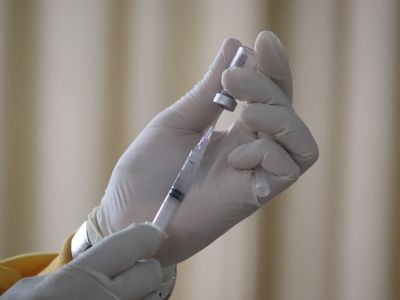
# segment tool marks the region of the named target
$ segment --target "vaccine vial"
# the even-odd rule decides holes
[[[244,46],[238,47],[238,49],[229,67],[239,67],[248,68],[253,70],[257,70],[257,64],[255,52],[253,49]],[[213,102],[218,104],[226,110],[230,111],[234,111],[237,105],[236,99],[232,96],[226,91],[222,90],[221,92],[217,93],[214,98]]]

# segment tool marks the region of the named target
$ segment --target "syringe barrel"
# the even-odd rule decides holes
[[[191,151],[182,168],[178,174],[172,186],[157,213],[152,223],[156,227],[161,231],[165,233],[166,228],[171,218],[181,202],[185,196],[190,187],[197,169],[200,162],[196,156],[193,151]]]
[[[254,50],[244,46],[238,47],[238,49],[229,67],[241,67],[250,69],[257,70],[257,62],[255,52]],[[218,104],[225,109],[229,111],[234,111],[236,107],[237,103],[233,96],[231,96],[227,91],[223,90],[219,93],[217,93],[213,101],[213,102]]]
[[[160,230],[166,238],[166,229],[170,220],[192,185],[194,179],[208,145],[209,144],[214,127],[212,124],[205,132],[195,148],[190,152],[169,191],[157,213],[152,223],[154,227]]]
[[[171,197],[169,193],[166,198],[165,198],[154,219],[152,223],[158,229],[165,234],[167,226],[174,213],[178,207],[180,203],[180,201],[172,197]]]

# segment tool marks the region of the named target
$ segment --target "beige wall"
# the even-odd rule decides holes
[[[340,1],[329,0],[277,1],[246,0],[168,1],[112,1],[100,0],[78,1],[22,1],[2,0],[0,8],[0,258],[28,251],[56,251],[67,234],[76,228],[101,197],[114,164],[127,145],[154,115],[177,99],[199,80],[225,37],[233,36],[251,47],[258,32],[265,29],[276,31],[286,46],[294,72],[294,107],[309,126],[320,146],[320,160],[293,187],[203,251],[180,266],[178,283],[173,299],[247,299],[308,300],[399,299],[400,254],[400,158],[399,84],[400,72],[400,2],[395,0],[362,0]],[[233,116],[225,115],[221,126],[229,123]]]

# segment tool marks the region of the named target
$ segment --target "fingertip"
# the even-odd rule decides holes
[[[151,258],[140,264],[143,264],[143,269],[140,273],[144,274],[143,275],[147,273],[149,275],[144,277],[148,278],[151,281],[146,283],[149,284],[149,290],[153,291],[157,289],[161,284],[162,280],[162,269],[159,261],[153,258]]]
[[[237,50],[242,44],[240,41],[234,38],[225,38],[222,44],[221,48],[223,53],[226,54],[235,54]]]
[[[260,74],[252,70],[240,67],[230,67],[223,72],[221,81],[224,89],[226,91],[239,100],[243,100],[244,93],[248,94],[259,82],[259,78]]]
[[[249,170],[254,168],[260,164],[262,157],[262,153],[258,153],[257,151],[254,151],[254,142],[241,145],[236,148],[228,155],[227,159],[227,163],[236,169],[241,170]]]
[[[259,32],[257,36],[255,41],[254,48],[256,51],[259,50],[261,44],[264,43],[269,40],[270,36],[275,34],[273,32],[265,30],[266,31],[263,31]]]
[[[239,167],[241,159],[240,160],[241,154],[241,146],[238,147],[234,149],[228,154],[227,159],[227,164],[231,166],[236,169],[239,169]]]
[[[227,162],[229,166],[230,164],[234,168],[237,163],[237,156],[236,151],[238,149],[234,149],[231,153],[229,153],[227,157]]]
[[[216,69],[217,73],[222,71],[229,67],[230,64],[237,50],[241,45],[241,43],[239,40],[232,38],[226,38],[222,43],[219,52],[211,65],[211,69]]]
[[[161,243],[162,239],[162,235],[159,230],[158,230],[153,226],[150,224],[144,223],[140,223],[142,224],[135,224],[135,226],[140,233],[142,239],[144,240],[148,247],[147,254],[148,252],[149,256],[153,255]]]
[[[238,83],[238,79],[237,72],[239,68],[233,67],[226,69],[222,74],[221,82],[224,89],[226,91],[229,93],[234,94],[234,88],[237,84]]]
[[[281,44],[282,49],[284,47],[275,33],[271,31],[265,30],[266,31],[261,31],[257,36],[255,43],[255,49],[264,43],[267,43],[271,41]]]
[[[292,76],[287,55],[283,45],[279,38],[271,31],[264,31],[259,33],[256,39],[255,46],[256,55],[257,61],[260,71],[272,79],[284,92],[291,101],[292,95]]]
[[[286,53],[283,45],[281,41],[276,34],[271,31],[263,31],[258,34],[258,35],[255,42],[255,51],[262,54],[269,50],[270,52],[269,54],[280,54],[280,55],[284,54],[286,58]],[[271,53],[271,50],[272,51],[276,53]],[[274,57],[277,58],[279,57]]]
[[[255,129],[251,127],[253,120],[255,117],[258,118],[260,114],[258,109],[256,108],[262,108],[261,103],[251,103],[253,104],[249,105],[242,110],[239,115],[239,118],[242,123],[251,128],[254,130]]]
[[[160,263],[157,259],[151,258],[147,260],[146,264],[148,264],[148,268],[152,271],[152,273],[156,274],[155,279],[155,283],[157,287],[161,282],[162,278],[162,268]]]

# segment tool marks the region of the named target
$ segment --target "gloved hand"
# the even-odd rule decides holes
[[[131,226],[101,241],[56,272],[43,276],[32,277],[21,280],[3,295],[4,299],[38,300],[55,299],[74,299],[78,300],[95,299],[101,300],[132,299],[156,300],[161,298],[154,292],[159,288],[161,280],[161,268],[159,262],[154,259],[149,259],[155,252],[161,241],[160,233],[154,228],[148,225],[140,224]]]
[[[232,96],[248,103],[236,121],[226,130],[214,134],[192,188],[178,209],[167,231],[169,238],[164,240],[156,256],[163,266],[175,264],[191,256],[205,247],[233,226],[254,212],[264,203],[293,184],[299,176],[315,162],[318,156],[318,148],[310,132],[291,106],[292,81],[288,62],[282,46],[277,37],[269,32],[261,32],[257,38],[255,49],[260,72],[228,67],[240,43],[233,39],[226,40],[205,76],[196,86],[178,101],[156,116],[137,137],[118,161],[95,217],[99,231],[105,236],[117,231],[134,222],[151,221],[154,217],[189,152],[199,140],[204,129],[212,123],[221,109],[212,102],[214,95],[224,87]],[[254,168],[260,165],[266,170],[272,193],[263,199],[258,199],[255,193]]]

